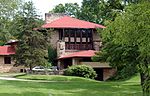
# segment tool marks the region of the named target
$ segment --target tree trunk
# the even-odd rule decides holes
[[[150,77],[149,73],[148,64],[143,64],[142,69],[144,68],[145,69],[140,71],[141,83],[142,88],[143,92],[143,96],[150,96]]]

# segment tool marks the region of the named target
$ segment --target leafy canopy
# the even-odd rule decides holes
[[[150,2],[148,1],[141,1],[140,3],[132,4],[127,7],[124,12],[115,18],[114,22],[110,23],[104,31],[103,33],[102,31],[102,37],[104,45],[104,47],[102,51],[97,55],[97,59],[101,60],[105,60],[109,62],[110,62],[111,65],[118,68],[127,66],[132,65],[132,70],[129,70],[131,73],[137,66],[139,71],[141,75],[141,83],[144,93],[146,92],[146,95],[149,91],[150,89],[150,83],[149,85],[150,79],[150,71],[148,68],[150,65],[150,31],[149,33],[150,25]]]

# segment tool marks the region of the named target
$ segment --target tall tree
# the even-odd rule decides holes
[[[104,21],[109,20],[107,21],[112,21],[121,10],[122,12],[124,7],[121,1],[119,0],[83,0],[81,8],[80,19],[81,19],[93,22],[100,24],[104,24]]]
[[[11,26],[14,24],[12,20],[14,19],[14,17],[18,11],[20,7],[21,3],[21,0],[11,0],[11,3],[10,0],[0,0],[0,23],[1,21],[0,26],[0,43],[3,43],[9,40],[10,39],[14,38],[14,36],[10,33],[13,33],[13,30],[16,29]]]
[[[143,2],[141,2],[138,4],[132,4],[129,6],[127,8],[124,13],[117,17],[114,22],[110,23],[107,27],[102,34],[103,36],[102,35],[104,42],[104,47],[101,53],[97,55],[97,59],[101,60],[105,60],[111,64],[112,66],[116,67],[125,66],[123,65],[129,66],[129,64],[132,64],[132,66],[138,67],[141,77],[141,83],[144,95],[145,96],[149,96],[150,86],[150,72],[149,68],[150,64],[150,34],[149,30],[150,20],[150,2],[147,0]],[[132,69],[129,71],[132,72]]]
[[[64,13],[71,16],[78,17],[80,10],[80,8],[78,4],[76,3],[66,3],[63,5],[64,4],[59,4],[54,7],[56,8],[54,8],[49,12],[60,13]]]
[[[31,68],[29,69],[31,70],[33,66],[40,65],[45,65],[47,62],[46,58],[45,60],[46,51],[45,51],[47,48],[47,43],[45,39],[44,34],[35,30],[35,28],[39,27],[37,21],[39,21],[38,15],[37,15],[35,7],[34,7],[32,2],[27,2],[21,7],[23,7],[19,14],[21,14],[18,17],[18,22],[20,26],[17,26],[21,29],[19,29],[21,32],[18,37],[19,41],[17,48],[16,55],[16,65],[24,65]]]

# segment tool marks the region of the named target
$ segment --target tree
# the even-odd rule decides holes
[[[56,61],[55,63],[57,56],[57,50],[50,46],[48,48],[48,62],[52,64],[53,65],[55,65]]]
[[[65,3],[65,5],[61,4],[56,5],[55,8],[54,8],[49,12],[58,13],[64,13],[71,16],[78,17],[79,11],[80,13],[80,8],[78,4],[76,3]]]
[[[0,23],[1,21],[0,26],[0,43],[3,43],[11,39],[15,39],[15,37],[10,33],[13,33],[15,29],[16,28],[12,27],[13,23],[14,23],[13,21],[14,17],[18,11],[20,7],[21,3],[21,0],[11,0],[11,3],[10,0],[0,0]]]
[[[127,64],[131,64],[136,67],[137,66],[140,73],[141,79],[141,84],[143,91],[144,96],[148,96],[149,95],[150,87],[150,72],[149,68],[150,64],[150,34],[149,30],[150,20],[150,2],[147,0],[148,1],[137,3],[139,4],[132,4],[128,6],[125,10],[125,12],[121,14],[122,15],[116,17],[115,21],[109,24],[102,34],[103,41],[104,43],[104,47],[102,51],[103,52],[98,53],[97,58],[97,59],[102,60],[104,60],[111,63],[112,66],[117,67],[123,66]],[[129,71],[132,72],[132,70]]]
[[[19,13],[18,19],[18,23],[19,25],[17,26],[21,32],[18,37],[19,41],[16,52],[16,57],[15,55],[16,61],[16,65],[24,65],[31,68],[29,69],[31,70],[33,66],[40,65],[45,65],[47,62],[46,58],[45,60],[47,46],[47,42],[43,33],[35,30],[35,28],[39,27],[37,21],[40,21],[37,14],[36,13],[36,9],[34,7],[32,2],[26,2],[23,6],[21,11]]]
[[[113,21],[117,14],[121,11],[123,11],[124,7],[120,0],[83,0],[81,8],[81,12],[79,18],[84,20],[100,24],[104,24],[104,21]]]

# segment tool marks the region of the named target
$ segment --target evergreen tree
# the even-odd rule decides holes
[[[36,9],[34,7],[32,2],[26,2],[23,6],[23,7],[19,14],[21,14],[18,17],[18,21],[20,26],[18,26],[21,31],[21,32],[18,37],[19,41],[16,52],[16,65],[24,65],[31,68],[29,69],[31,70],[33,66],[40,65],[45,65],[47,62],[46,58],[45,60],[47,46],[47,42],[43,33],[35,30],[36,27],[37,29],[39,25],[38,25],[37,21],[39,21],[38,15],[36,13]]]

